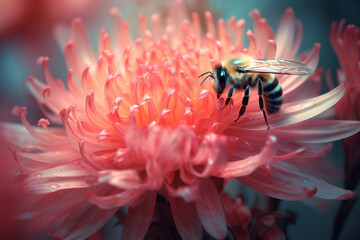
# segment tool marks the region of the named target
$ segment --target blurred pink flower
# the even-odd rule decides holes
[[[336,119],[356,120],[360,120],[360,108],[359,104],[360,100],[360,30],[353,25],[349,25],[344,29],[345,20],[343,20],[337,24],[335,22],[332,24],[330,36],[330,41],[338,58],[341,67],[337,72],[337,78],[338,84],[342,84],[346,83],[347,87],[344,96],[335,106]],[[342,140],[346,159],[346,174],[345,185],[353,190],[360,179],[359,175],[360,169],[360,152],[358,147],[360,143],[360,134],[356,134],[348,138]],[[331,83],[330,72],[328,72],[328,81],[331,88],[333,88]]]
[[[360,32],[359,28],[352,25],[347,25],[344,30],[345,20],[343,20],[338,23],[333,23],[331,27],[330,36],[330,42],[338,58],[340,64],[340,68],[337,72],[337,80],[338,84],[346,84],[346,90],[344,96],[335,106],[335,114],[337,119],[360,120],[360,106],[359,108],[360,97]],[[353,190],[358,186],[360,179],[360,152],[359,148],[360,142],[360,134],[358,133],[342,140],[345,157],[345,175],[344,186],[349,189]],[[354,208],[357,199],[355,198],[348,201],[342,201],[335,218],[333,232],[333,239],[337,239],[344,225],[345,221]],[[333,88],[330,70],[327,73],[328,87]]]
[[[262,114],[258,109],[257,96],[251,96],[246,113],[238,122],[234,122],[235,116],[241,106],[241,94],[235,94],[228,107],[223,109],[224,99],[217,100],[210,80],[200,86],[199,74],[212,70],[212,66],[228,55],[244,52],[256,58],[296,59],[302,36],[302,27],[291,9],[285,10],[276,35],[256,10],[250,13],[254,23],[254,30],[246,33],[251,43],[246,49],[243,42],[244,21],[233,18],[226,22],[220,18],[216,25],[210,12],[206,12],[207,32],[203,35],[199,23],[199,16],[194,12],[191,21],[173,13],[174,20],[169,19],[166,23],[156,14],[152,16],[150,29],[146,17],[140,16],[140,38],[133,40],[129,32],[129,24],[124,21],[116,9],[111,9],[115,25],[113,43],[105,29],[101,29],[97,56],[93,51],[84,26],[80,19],[74,20],[71,29],[58,28],[59,43],[64,45],[66,62],[69,68],[67,89],[62,81],[54,78],[47,67],[48,59],[42,56],[38,61],[44,68],[46,85],[33,77],[29,77],[28,87],[46,116],[38,121],[38,127],[33,126],[26,120],[26,107],[14,108],[24,125],[4,123],[0,126],[12,145],[11,149],[25,177],[24,188],[29,194],[23,202],[21,219],[28,220],[30,227],[39,229],[53,227],[55,236],[67,239],[87,238],[98,230],[123,206],[130,206],[126,216],[122,235],[123,239],[140,239],[144,237],[152,219],[157,193],[169,200],[175,224],[183,239],[201,239],[202,227],[214,238],[225,238],[227,231],[225,214],[221,199],[221,189],[226,181],[234,178],[263,194],[284,200],[298,200],[314,196],[326,199],[346,199],[352,197],[354,193],[331,185],[302,171],[295,163],[304,159],[315,158],[327,152],[328,143],[351,135],[360,130],[360,123],[355,121],[327,120],[314,118],[337,103],[345,91],[344,83],[325,95],[309,97],[309,92],[303,93],[301,86],[307,82],[308,76],[277,76],[283,87],[284,103],[281,112],[267,116],[271,129],[267,131]],[[319,57],[319,44],[315,44],[313,48],[300,60],[315,71]],[[296,94],[298,101],[290,101]]]
[[[248,229],[249,224],[250,226],[251,218],[251,213],[240,197],[233,199],[226,193],[222,195],[222,202],[224,209],[227,225],[228,225],[233,236],[237,239],[250,239],[250,235]]]
[[[93,0],[79,0],[75,1],[69,0],[58,1],[54,0],[29,0],[25,1],[19,0],[0,0],[0,40],[10,35],[17,34],[25,35],[31,32],[36,32],[37,34],[41,31],[49,32],[49,27],[57,21],[66,21],[70,20],[76,16],[90,17],[99,11],[99,8],[105,1]]]
[[[272,213],[264,216],[258,221],[254,227],[254,230],[252,234],[252,239],[256,239],[273,240],[271,239],[286,240],[285,235],[281,230],[278,225],[278,221],[282,218],[284,218],[284,217],[281,213],[277,212]]]

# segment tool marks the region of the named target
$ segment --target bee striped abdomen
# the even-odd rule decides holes
[[[281,86],[276,77],[272,82],[263,82],[263,96],[265,101],[265,105],[266,111],[269,114],[274,113],[279,111],[283,102],[283,94]]]

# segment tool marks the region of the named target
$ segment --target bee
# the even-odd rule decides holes
[[[223,109],[227,106],[235,90],[244,89],[244,95],[242,101],[242,106],[240,109],[238,117],[234,121],[236,122],[245,112],[249,100],[250,88],[253,88],[257,86],[257,90],[259,98],[259,108],[262,110],[265,122],[269,130],[269,127],[266,113],[269,114],[275,113],[279,111],[283,102],[283,94],[281,86],[275,74],[300,75],[310,75],[314,73],[309,67],[301,63],[287,60],[265,59],[255,59],[248,55],[244,54],[240,54],[239,56],[226,58],[221,64],[215,65],[212,72],[210,71],[204,73],[199,76],[199,78],[207,74],[209,74],[202,80],[200,85],[209,77],[214,79],[213,84],[214,89],[217,94],[218,100],[226,88],[231,84]]]

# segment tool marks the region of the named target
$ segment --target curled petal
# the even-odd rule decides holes
[[[227,140],[225,136],[218,135],[211,133],[206,135],[200,145],[196,155],[191,161],[191,165],[189,167],[189,171],[196,176],[201,177],[206,177],[212,174],[214,174],[226,164],[228,159],[228,153]],[[205,168],[200,172],[194,167],[199,165],[203,165]]]
[[[199,196],[198,185],[194,184],[195,185],[191,185],[181,186],[176,189],[172,188],[172,187],[167,185],[167,190],[170,196],[174,198],[178,198],[179,197],[188,202],[194,201],[201,196]]]
[[[34,139],[35,140],[39,142],[47,142],[53,140],[52,137],[47,134],[43,134],[44,132],[42,128],[33,127],[28,121],[26,118],[27,112],[27,108],[25,107],[23,107],[19,109],[19,115],[20,119],[28,132]],[[15,126],[14,124],[13,126]],[[10,133],[11,135],[11,132]]]
[[[221,177],[229,179],[229,178],[240,177],[245,176],[250,174],[261,165],[269,163],[273,160],[276,152],[276,137],[272,136],[269,136],[262,151],[258,155],[252,156],[242,160],[233,161],[226,164],[225,168],[222,169],[219,175]]]
[[[189,128],[185,126],[184,127],[180,127],[173,132],[172,133],[157,126],[150,130],[152,130],[149,134],[145,144],[149,147],[147,150],[154,161],[148,161],[147,169],[150,174],[159,175],[160,171],[165,173],[179,168],[185,162],[189,161],[191,149],[191,147],[195,138],[194,132]],[[156,165],[160,165],[161,169],[156,170]]]
[[[121,189],[132,189],[140,187],[140,184],[141,180],[136,170],[104,170],[99,173],[100,175],[97,180],[100,183],[105,183],[105,182],[113,186],[117,187]]]
[[[109,209],[117,207],[119,207],[127,205],[131,206],[136,205],[142,202],[147,191],[147,189],[141,188],[137,189],[132,189],[123,191],[117,194],[104,196],[100,196],[95,194],[96,193],[89,192],[88,195],[89,201],[94,204],[101,208],[105,209]]]

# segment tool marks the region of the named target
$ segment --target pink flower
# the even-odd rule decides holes
[[[332,24],[330,36],[330,41],[338,58],[341,67],[337,72],[337,79],[339,84],[343,84],[346,83],[347,87],[344,96],[335,107],[336,119],[360,120],[360,108],[358,103],[360,102],[360,56],[360,38],[359,29],[353,25],[349,25],[344,29],[345,20],[343,20],[337,24],[335,22]],[[346,176],[345,185],[353,190],[359,181],[360,161],[358,161],[360,154],[358,147],[360,140],[360,135],[357,134],[343,140],[344,151],[346,159]],[[328,71],[328,82],[331,88],[332,87],[330,75]]]
[[[222,203],[223,205],[226,218],[226,221],[230,228],[231,233],[232,233],[236,240],[237,239],[250,239],[250,236],[248,231],[248,227],[250,223],[251,219],[251,213],[240,197],[233,199],[226,193],[222,195]]]
[[[75,2],[70,0],[58,1],[30,0],[26,1],[16,0],[0,0],[0,40],[2,40],[10,35],[25,35],[31,33],[36,33],[38,34],[45,28],[48,32],[50,25],[57,21],[66,21],[71,20],[74,16],[81,15],[85,17],[88,17],[99,11],[99,7],[104,1],[92,0],[89,1],[81,0]]]
[[[285,218],[284,217],[281,213],[277,212],[272,213],[262,217],[256,224],[253,233],[252,238],[257,239],[257,238],[262,239],[268,240],[275,239],[283,240],[286,239],[284,234],[278,226],[278,222],[281,218]]]
[[[338,23],[333,23],[331,27],[330,36],[330,41],[338,58],[341,67],[337,72],[337,80],[339,84],[346,84],[347,86],[344,97],[335,105],[335,114],[337,119],[360,120],[360,106],[359,108],[360,94],[360,32],[359,28],[352,25],[347,25],[344,30],[345,20],[343,20]],[[360,143],[360,133],[356,134],[342,140],[345,157],[345,175],[344,186],[352,190],[358,186],[360,179],[360,152],[358,147]],[[333,237],[334,239],[338,237],[344,225],[346,219],[353,209],[355,201],[357,200],[353,199],[350,201],[343,201],[338,210],[334,224]],[[330,72],[328,71],[327,77],[329,88],[333,88]]]
[[[25,178],[24,187],[29,194],[23,202],[21,219],[27,219],[31,229],[54,228],[54,236],[67,239],[86,238],[98,230],[123,206],[129,206],[122,235],[123,239],[139,239],[144,237],[153,217],[157,194],[163,196],[170,204],[175,224],[183,239],[201,239],[202,227],[214,238],[225,238],[227,232],[226,218],[221,199],[222,188],[228,179],[235,179],[263,194],[284,200],[298,200],[314,196],[326,199],[346,199],[353,196],[352,192],[334,186],[304,172],[296,165],[297,161],[314,158],[327,152],[330,142],[352,135],[360,130],[360,122],[317,119],[320,114],[334,105],[345,92],[344,84],[321,96],[302,96],[301,86],[309,81],[307,76],[287,75],[277,76],[283,87],[284,103],[281,111],[267,117],[271,129],[267,131],[256,94],[251,95],[246,114],[239,121],[233,122],[241,106],[242,93],[235,93],[228,107],[222,109],[224,98],[217,99],[210,80],[200,86],[199,75],[227,56],[244,52],[256,58],[296,59],[302,36],[302,27],[291,9],[287,9],[275,34],[257,10],[250,12],[254,22],[254,31],[246,31],[251,44],[245,48],[243,41],[244,20],[218,20],[216,27],[210,12],[206,12],[207,32],[203,35],[197,13],[193,14],[191,20],[185,19],[178,21],[169,19],[165,24],[157,13],[151,17],[150,29],[144,16],[140,16],[140,38],[133,40],[128,25],[115,8],[111,12],[115,25],[113,43],[105,29],[101,29],[97,55],[93,51],[84,26],[80,19],[74,20],[71,29],[62,28],[57,31],[64,45],[66,62],[69,68],[67,86],[52,76],[47,66],[48,58],[42,57],[37,61],[43,66],[46,84],[29,76],[28,87],[46,116],[38,121],[36,128],[26,120],[26,107],[14,109],[24,124],[3,123],[1,127],[11,144],[11,148]],[[319,44],[315,44],[313,49],[303,56],[301,61],[315,71],[319,57]],[[174,19],[179,19],[174,10]]]

